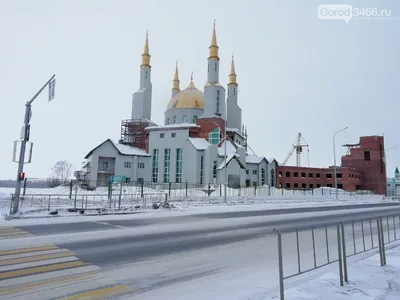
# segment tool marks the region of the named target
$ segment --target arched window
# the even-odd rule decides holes
[[[273,187],[275,186],[275,170],[273,169],[272,168],[270,172],[271,176],[270,181],[270,186]]]
[[[173,124],[177,123],[176,122],[176,116],[174,116],[173,119]]]
[[[193,123],[196,123],[196,121],[198,117],[199,116],[195,115],[193,117]]]
[[[265,183],[265,170],[263,167],[261,170],[261,185],[263,186]]]
[[[168,116],[166,120],[166,125],[169,125],[170,120]]]
[[[209,143],[216,145],[220,142],[220,128],[218,127],[213,130],[213,131],[209,133]]]
[[[188,119],[186,115],[182,116],[182,123],[188,123]]]

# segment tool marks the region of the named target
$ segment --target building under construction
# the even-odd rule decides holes
[[[145,119],[129,119],[121,121],[121,136],[120,143],[148,151],[148,138],[147,133],[145,129],[146,127],[157,126],[156,124],[149,120]]]

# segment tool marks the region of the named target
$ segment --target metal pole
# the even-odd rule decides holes
[[[378,216],[377,220],[377,224],[378,240],[379,251],[380,257],[380,262],[382,267],[384,265],[383,260],[382,246],[381,239],[382,241],[381,236],[381,228],[379,218]]]
[[[349,127],[346,127],[334,133],[333,138],[333,146],[334,164],[334,179],[336,200],[338,199],[338,195],[337,178],[337,174],[336,159],[335,138],[336,134],[337,134],[342,131],[346,130]]]
[[[386,257],[385,248],[384,233],[382,217],[380,217],[379,220],[380,220],[381,234],[382,251],[383,263],[383,265],[386,265]]]
[[[343,264],[342,257],[342,251],[340,233],[340,225],[338,222],[337,227],[337,235],[338,253],[338,259],[339,269],[340,285],[342,286],[344,285],[343,280],[343,269],[342,262]]]
[[[278,236],[278,251],[279,269],[279,277],[280,295],[280,300],[284,300],[284,282],[283,267],[283,263],[282,244],[282,239],[281,234],[278,230],[277,234]]]
[[[50,82],[54,79],[55,75],[53,75],[33,97],[26,103],[24,121],[24,136],[22,137],[21,146],[18,165],[17,174],[17,179],[15,191],[15,195],[13,205],[13,214],[18,213],[21,185],[21,181],[19,175],[21,173],[23,173],[25,155],[27,138],[28,127],[30,120],[31,110],[31,106],[33,102]]]
[[[227,123],[225,119],[224,134],[224,139],[225,137],[224,146],[224,166],[225,164],[224,173],[224,201],[226,204],[227,200],[227,187],[228,183],[227,176],[227,164],[226,166],[227,160],[227,142],[226,129]]]
[[[341,233],[342,243],[343,261],[344,279],[345,282],[348,282],[347,264],[346,244],[345,234],[343,222],[341,222]]]
[[[300,255],[299,242],[299,238],[298,229],[296,229],[296,242],[297,254],[298,268],[298,272],[300,275],[301,271],[301,262]]]

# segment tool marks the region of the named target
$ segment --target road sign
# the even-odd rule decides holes
[[[127,181],[126,180],[126,176],[124,175],[115,175],[110,177],[110,182],[118,183],[123,182]]]

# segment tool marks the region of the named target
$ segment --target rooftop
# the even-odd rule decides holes
[[[181,130],[191,128],[200,128],[200,126],[192,123],[182,123],[178,124],[171,124],[167,125],[157,126],[146,127],[145,130],[150,131],[162,130],[175,129]]]

